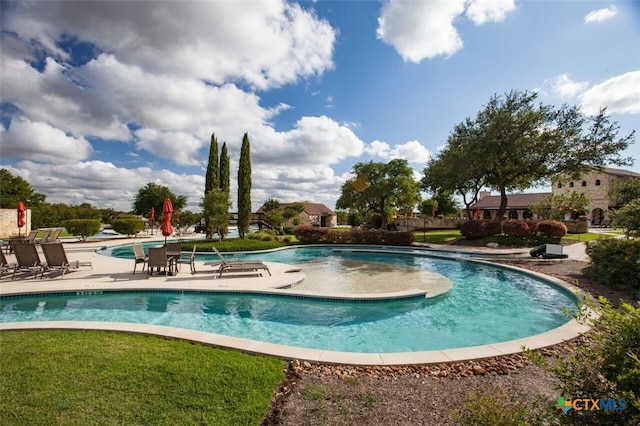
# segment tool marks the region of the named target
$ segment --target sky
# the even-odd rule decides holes
[[[334,206],[355,162],[386,162],[395,158],[406,158],[419,179],[428,160],[442,149],[455,125],[480,112],[493,95],[503,95],[513,90],[539,92],[539,101],[553,106],[580,105],[586,114],[594,114],[603,106],[620,127],[620,137],[640,128],[640,1],[491,0],[245,1],[1,1],[0,97],[0,166],[23,178],[52,203],[89,204],[128,212],[139,189],[151,182],[168,187],[174,194],[188,196],[187,208],[199,213],[212,134],[227,146],[231,161],[231,211],[236,210],[236,180],[241,141],[246,131],[250,138],[252,171],[252,201],[254,210],[272,197],[282,202],[309,201]],[[629,169],[640,173],[640,136],[622,155],[637,159]]]

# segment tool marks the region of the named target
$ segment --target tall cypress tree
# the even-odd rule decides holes
[[[242,239],[248,232],[252,217],[251,196],[251,171],[250,148],[248,134],[244,133],[240,156],[238,174],[238,221],[237,223],[239,235]]]
[[[214,134],[212,132],[211,139],[209,157],[205,179],[205,195],[210,191],[215,188],[220,188],[220,181],[218,153],[218,145],[217,140]]]
[[[227,149],[226,142],[222,145],[220,157],[220,191],[230,193],[230,161]]]

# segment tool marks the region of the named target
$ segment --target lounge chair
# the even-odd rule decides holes
[[[17,263],[12,263],[8,262],[8,261],[3,250],[0,250],[0,279],[4,273],[7,272],[12,271],[17,267]]]
[[[176,265],[178,270],[179,270],[179,265],[182,264],[189,264],[190,268],[191,274],[195,274],[196,273],[195,266],[195,258],[196,246],[195,244],[191,253],[188,258],[179,257],[176,261]]]
[[[41,261],[35,243],[24,243],[22,244],[16,244],[14,247],[17,265],[13,272],[12,279],[15,278],[16,272],[34,272],[34,279],[41,270],[47,265]]]
[[[92,268],[91,262],[84,262],[74,261],[70,262],[67,257],[66,252],[62,243],[47,243],[41,245],[46,261],[46,263],[41,273],[41,279],[45,273],[54,270],[58,270],[62,271],[62,278],[64,278],[65,273],[72,269],[77,269],[81,266],[88,266]]]
[[[44,243],[58,243],[60,242],[59,238],[62,231],[62,228],[56,228],[48,237]]]
[[[170,266],[167,257],[167,252],[166,247],[153,247],[148,249],[148,261],[147,259],[148,276],[153,273],[153,268],[157,268],[159,273],[161,267],[166,275],[167,269]]]
[[[135,274],[137,266],[137,264],[142,263],[142,272],[144,272],[145,267],[146,263],[147,265],[148,257],[145,253],[143,247],[141,243],[135,243],[133,246],[134,254],[134,258],[135,262],[134,267],[133,274]]]
[[[221,262],[218,269],[219,277],[221,277],[223,273],[250,272],[258,272],[259,275],[262,275],[261,270],[266,270],[269,274],[271,276],[268,266],[261,261],[230,261],[225,258],[214,246],[213,250],[219,258],[220,258]]]
[[[48,239],[52,231],[51,229],[46,229],[41,237],[36,239],[35,241],[38,243],[45,243]]]
[[[39,230],[37,228],[36,230],[32,230],[27,236],[17,241],[28,243],[32,243],[35,242],[37,234],[38,234]]]

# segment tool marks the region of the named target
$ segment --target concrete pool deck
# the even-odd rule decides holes
[[[220,291],[273,293],[283,294],[278,288],[290,287],[285,294],[294,294],[350,298],[354,296],[303,291],[295,292],[295,287],[306,275],[295,266],[266,261],[273,276],[226,276],[214,278],[213,268],[196,261],[197,274],[191,275],[184,264],[180,273],[174,276],[147,276],[146,270],[142,273],[139,266],[134,275],[132,259],[120,259],[95,253],[100,247],[152,241],[149,237],[125,240],[110,240],[85,243],[71,242],[64,244],[69,261],[91,262],[93,269],[84,267],[67,274],[62,278],[56,273],[42,279],[29,277],[12,280],[10,276],[4,275],[0,283],[1,296],[35,293],[78,291],[87,292],[125,290],[153,290]],[[587,331],[588,327],[572,319],[560,327],[538,335],[516,340],[480,346],[432,351],[397,353],[355,353],[293,347],[191,330],[147,324],[70,321],[0,323],[0,330],[53,329],[102,330],[130,332],[184,339],[210,345],[237,349],[245,352],[272,355],[288,359],[295,359],[334,364],[387,365],[424,364],[463,361],[519,353],[523,346],[532,349],[553,345],[573,338]],[[459,251],[485,255],[493,254],[499,257],[524,257],[529,251],[483,248]],[[417,289],[399,292],[367,294],[366,298],[412,297],[424,295],[426,291]],[[575,294],[582,294],[578,288],[557,279],[528,271],[524,272],[541,277]],[[566,248],[571,259],[581,260],[584,255],[584,244],[575,244]],[[447,246],[439,247],[431,245],[432,250],[445,250]],[[8,255],[11,263],[13,255]]]

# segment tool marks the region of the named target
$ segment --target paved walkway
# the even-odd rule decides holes
[[[191,276],[185,264],[177,276],[148,276],[146,272],[132,273],[134,264],[131,259],[120,259],[97,254],[96,250],[102,247],[129,243],[133,240],[111,240],[83,243],[69,242],[64,245],[70,261],[91,262],[93,268],[83,267],[60,278],[59,275],[45,275],[44,279],[25,278],[13,280],[4,277],[0,282],[0,295],[69,291],[134,290],[160,289],[165,290],[220,291],[284,292],[295,293],[295,285],[305,278],[304,272],[294,266],[271,262],[267,263],[272,275],[214,278],[213,270],[202,262],[196,262],[197,274]],[[274,355],[288,359],[296,359],[341,364],[388,365],[434,363],[457,361],[519,353],[523,346],[533,349],[558,343],[572,338],[589,329],[572,320],[562,326],[542,334],[512,341],[473,347],[447,350],[400,353],[350,353],[292,347],[196,331],[147,324],[84,322],[79,321],[0,323],[0,330],[23,329],[91,329],[114,330],[167,336],[237,349],[248,352]],[[499,249],[486,247],[474,248],[465,248],[464,252],[487,256],[529,258],[528,250]],[[367,294],[367,298],[410,297],[426,294],[424,290],[412,290],[402,292]],[[575,244],[564,248],[572,259],[584,260],[584,244]],[[571,285],[550,277],[544,278],[575,293],[581,291]],[[450,246],[429,245],[431,250],[452,251]],[[325,297],[364,297],[360,295],[324,294]],[[139,242],[154,241],[149,238],[137,238]],[[311,294],[307,290],[299,294]],[[280,290],[289,286],[290,290]],[[158,244],[165,240],[158,239]]]

